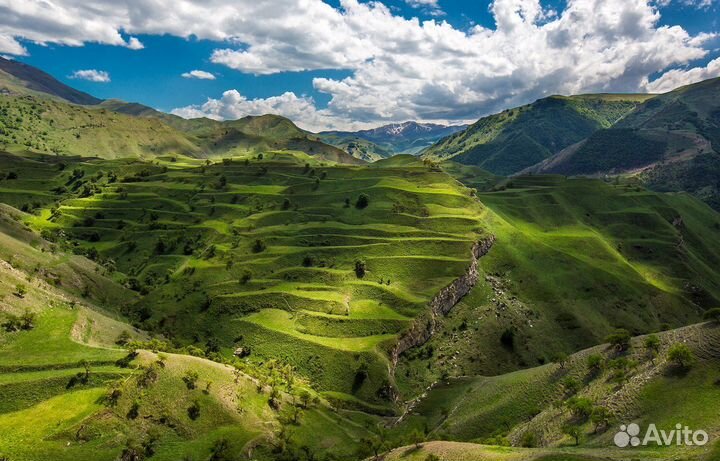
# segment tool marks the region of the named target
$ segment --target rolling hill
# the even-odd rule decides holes
[[[565,97],[553,96],[539,100],[531,104],[508,110],[483,118],[465,130],[441,140],[423,152],[422,157],[437,160],[452,159],[460,163],[481,167],[495,174],[508,175],[516,173],[541,161],[586,138],[598,130],[615,124],[641,103],[652,96],[646,95],[623,95],[600,94]]]
[[[7,149],[25,149],[46,153],[95,156],[109,159],[126,157],[149,158],[160,155],[171,154],[202,158],[212,157],[253,156],[269,151],[301,152],[328,162],[358,164],[362,162],[341,150],[321,142],[315,137],[301,130],[286,118],[274,115],[266,115],[222,122],[206,119],[185,120],[173,115],[162,113],[141,104],[112,100],[104,101],[70,88],[38,69],[21,63],[0,58],[0,144]]]

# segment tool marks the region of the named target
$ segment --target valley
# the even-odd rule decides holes
[[[0,460],[366,460],[462,460],[583,461],[643,459],[712,461],[718,458],[720,379],[720,219],[712,193],[713,169],[693,164],[715,158],[714,101],[703,97],[718,84],[713,80],[664,95],[591,95],[547,98],[452,130],[430,147],[428,139],[392,142],[346,132],[312,134],[279,115],[250,116],[236,120],[184,119],[138,104],[92,98],[30,68],[6,65],[0,70],[0,212]],[[674,428],[678,414],[686,425],[708,431],[710,443],[703,446],[618,448],[612,439],[621,424]],[[366,147],[361,159],[348,148],[348,138]],[[695,110],[691,121],[676,114]]]

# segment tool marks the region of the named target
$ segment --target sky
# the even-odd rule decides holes
[[[314,131],[363,129],[406,120],[452,124],[464,123],[553,94],[576,94],[592,92],[666,92],[676,87],[720,75],[720,0],[381,0],[0,0],[0,54],[41,68],[67,84],[102,98],[117,98],[146,105],[188,118],[205,116],[221,120],[270,113],[286,116],[303,128]]]

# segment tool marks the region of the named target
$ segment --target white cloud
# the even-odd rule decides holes
[[[439,4],[439,0],[404,0],[410,7],[423,10],[432,16],[444,16],[445,12],[441,8]]]
[[[356,123],[323,109],[317,109],[313,99],[305,96],[298,97],[294,92],[286,92],[280,95],[267,98],[248,99],[239,92],[235,89],[224,92],[220,99],[209,98],[203,105],[195,105],[174,109],[171,113],[186,118],[193,118],[206,117],[217,120],[229,120],[238,119],[250,115],[276,114],[286,117],[296,122],[301,128],[312,131],[321,131],[327,129],[343,129],[349,127],[353,129],[362,129],[372,127],[370,123]]]
[[[140,40],[135,37],[130,37],[127,43],[126,47],[132,50],[139,50],[144,49],[144,45]]]
[[[182,73],[181,76],[185,78],[194,79],[214,80],[216,79],[215,75],[209,72],[200,70],[193,70],[189,72]]]
[[[107,83],[111,81],[109,73],[105,71],[101,71],[93,69],[89,69],[85,70],[78,70],[73,72],[68,78],[74,79],[78,79],[85,80],[98,83]]]
[[[554,93],[565,94],[598,91],[638,91],[648,86],[648,76],[687,65],[707,56],[706,46],[713,34],[691,35],[680,26],[661,25],[657,4],[642,0],[567,0],[563,11],[550,11],[537,0],[494,0],[489,7],[497,26],[495,30],[477,26],[467,30],[457,29],[445,21],[409,19],[397,15],[380,1],[341,0],[339,9],[319,0],[207,0],[176,0],[172,9],[157,0],[95,0],[89,3],[78,0],[0,0],[0,29],[8,41],[20,38],[39,43],[56,43],[79,46],[88,41],[133,48],[133,39],[126,40],[127,35],[165,34],[224,42],[212,53],[211,60],[242,72],[262,75],[305,70],[344,69],[350,72],[349,78],[315,78],[314,88],[331,96],[327,108],[318,109],[311,100],[286,93],[275,97],[288,102],[272,108],[289,112],[300,101],[309,101],[295,119],[311,127],[323,122],[336,127],[351,120],[359,124],[417,120],[467,120]],[[249,101],[223,103],[239,112],[249,105]],[[428,8],[437,3],[432,0],[406,0]],[[700,5],[710,0],[674,0]],[[204,110],[205,103],[194,110]]]
[[[696,67],[689,69],[674,69],[667,72],[652,82],[645,82],[643,88],[647,91],[653,93],[662,93],[670,91],[678,87],[695,83],[711,78],[720,77],[720,57],[711,61],[704,67]]]
[[[24,56],[28,54],[26,48],[19,43],[14,37],[4,34],[0,33],[0,52],[20,56]]]

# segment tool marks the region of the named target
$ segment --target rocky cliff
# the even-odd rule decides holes
[[[400,356],[409,349],[420,346],[427,342],[433,335],[438,319],[448,314],[452,309],[476,284],[479,276],[478,267],[480,258],[488,253],[495,241],[495,237],[491,235],[476,242],[472,247],[471,251],[472,261],[465,273],[440,291],[429,303],[427,312],[416,319],[411,326],[399,339],[390,353],[391,365],[391,375],[393,375]]]

